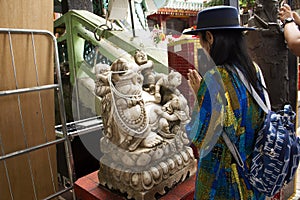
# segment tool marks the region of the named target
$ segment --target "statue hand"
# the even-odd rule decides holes
[[[155,97],[154,95],[156,101],[159,102],[161,101],[161,95],[159,93],[155,93]]]

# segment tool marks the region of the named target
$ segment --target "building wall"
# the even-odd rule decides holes
[[[194,96],[193,92],[188,85],[187,81],[187,77],[188,69],[191,69],[198,68],[198,53],[199,49],[201,46],[199,40],[200,39],[195,38],[193,39],[183,39],[175,42],[168,45],[168,65],[170,70],[174,70],[179,72],[182,76],[182,84],[178,87],[182,94],[185,96],[189,103],[190,108],[193,108],[194,102]]]

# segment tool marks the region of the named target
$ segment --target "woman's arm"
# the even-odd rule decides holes
[[[284,4],[280,9],[279,13],[279,17],[282,22],[285,23],[285,20],[289,18],[293,18],[295,20],[292,22],[286,23],[284,26],[284,36],[286,41],[289,48],[296,56],[300,56],[300,32],[297,25],[300,25],[300,19],[299,15],[295,12],[293,12],[288,4]]]
[[[295,23],[289,23],[285,25],[284,32],[284,36],[286,41],[289,48],[296,56],[300,56],[300,33],[298,28]]]

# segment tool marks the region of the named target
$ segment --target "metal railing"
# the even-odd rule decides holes
[[[42,121],[43,130],[41,134],[45,134],[44,142],[30,146],[27,141],[28,137],[23,128],[23,142],[21,137],[17,139],[24,143],[26,148],[17,150],[9,153],[5,153],[3,141],[2,139],[5,133],[0,132],[0,162],[2,162],[6,173],[6,180],[11,199],[14,199],[15,194],[11,182],[8,165],[7,166],[8,159],[22,155],[24,155],[27,159],[27,163],[29,163],[31,180],[34,194],[33,195],[35,199],[40,199],[37,194],[37,184],[35,180],[35,173],[32,169],[32,163],[31,152],[34,152],[40,149],[45,149],[47,152],[49,162],[44,164],[48,165],[51,175],[51,179],[52,183],[48,186],[50,187],[52,184],[54,193],[42,198],[45,199],[52,199],[66,192],[72,192],[73,199],[76,199],[75,195],[72,191],[74,184],[73,180],[74,174],[73,158],[71,146],[66,125],[66,118],[63,94],[61,78],[60,68],[56,38],[51,32],[44,30],[16,29],[0,28],[0,34],[6,34],[4,38],[8,38],[8,46],[7,58],[12,58],[7,62],[11,62],[15,86],[15,88],[2,91],[0,91],[0,103],[2,97],[10,95],[16,96],[18,102],[17,107],[18,113],[15,113],[20,117],[22,126],[24,127],[25,114],[22,111],[26,105],[21,102],[20,97],[25,93],[37,93],[39,105],[37,105]],[[16,67],[15,52],[16,48],[12,38],[14,34],[17,35],[25,35],[26,41],[31,40],[29,45],[32,50],[31,55],[23,55],[29,57],[33,56],[33,60],[36,78],[35,76],[36,87],[30,87],[20,88],[17,77],[18,70]],[[53,46],[45,48],[54,49],[54,64],[56,78],[57,84],[49,84],[43,85],[39,77],[39,67],[37,63],[37,54],[36,49],[38,49],[36,42],[37,35],[44,35],[49,44],[49,37]],[[42,94],[40,93],[45,90],[53,90],[57,93],[59,108],[59,112],[62,124],[61,127],[62,137],[56,137],[55,128],[53,126],[53,136],[54,140],[48,141],[46,130],[47,122],[45,118],[45,114],[42,102],[44,100]],[[68,187],[60,189],[56,186],[57,184],[56,169],[53,169],[53,162],[56,163],[50,155],[50,147],[60,143],[64,143],[64,147],[66,154],[66,160],[68,171],[70,184]],[[41,59],[47,59],[48,63],[53,62],[53,54],[46,58]],[[34,127],[35,122],[33,120],[30,124]],[[22,164],[16,167],[23,168]],[[52,63],[50,66],[53,67]]]

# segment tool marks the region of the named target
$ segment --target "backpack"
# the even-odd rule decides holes
[[[239,166],[242,170],[245,176],[245,181],[249,183],[258,191],[270,197],[274,195],[282,188],[293,179],[299,163],[300,155],[300,142],[299,137],[296,136],[295,127],[295,122],[296,114],[290,105],[285,105],[283,109],[277,112],[271,111],[269,96],[265,90],[264,93],[266,105],[251,85],[245,78],[241,72],[236,68],[239,76],[247,89],[252,95],[257,102],[259,106],[263,109],[266,114],[262,127],[259,131],[256,138],[252,161],[248,169],[244,163],[235,145],[230,140],[225,131],[224,131],[222,135],[225,142]],[[266,86],[261,73],[261,81],[264,87]]]

